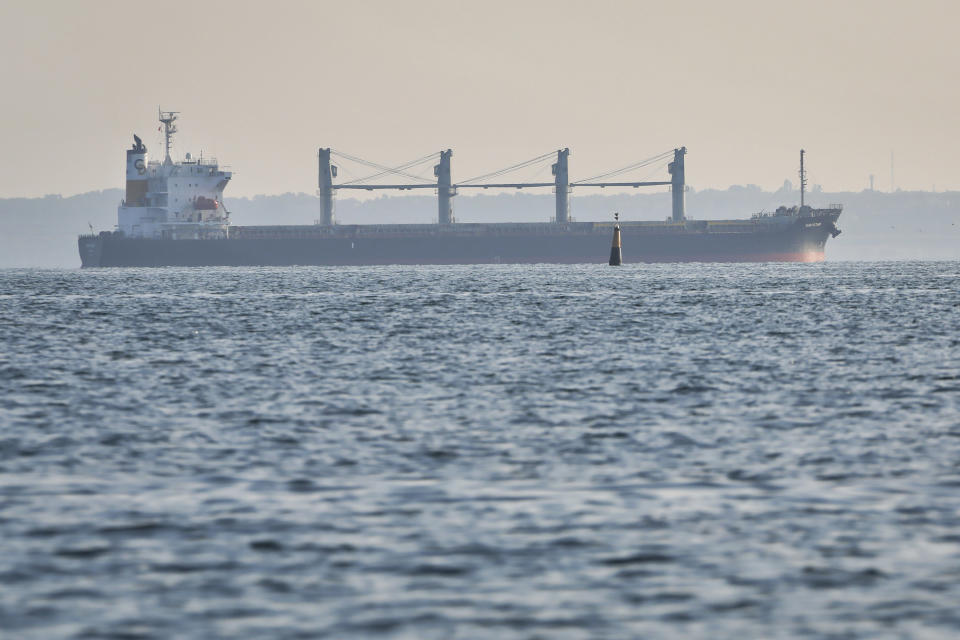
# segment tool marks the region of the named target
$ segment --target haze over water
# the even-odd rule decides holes
[[[960,623],[960,389],[959,262],[748,265],[504,266],[256,269],[0,270],[0,630],[16,638],[303,638],[955,637]]]

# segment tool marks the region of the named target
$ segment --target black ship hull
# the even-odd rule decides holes
[[[83,267],[243,266],[437,264],[532,263],[606,263],[610,248],[613,223],[513,223],[505,224],[405,225],[376,225],[231,227],[228,239],[161,239],[131,238],[108,232],[78,238]],[[823,260],[826,240],[838,232],[835,225],[839,212],[814,216],[721,221],[690,221],[683,223],[621,222],[624,262],[764,262],[775,261],[810,262]]]

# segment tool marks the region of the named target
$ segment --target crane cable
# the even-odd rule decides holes
[[[589,178],[569,183],[573,186],[580,183],[591,182],[611,177],[660,162],[668,158],[674,152],[671,150],[656,155],[644,160],[628,165],[624,167],[600,174],[594,176]]]
[[[505,174],[551,159],[555,156],[556,152],[553,151],[505,168],[465,180],[459,181],[457,185],[464,185],[474,183],[481,180],[498,177]]]
[[[402,170],[408,169],[428,161],[435,160],[439,153],[438,151],[423,157],[406,163],[393,168],[392,171],[383,171],[350,181],[342,184],[352,184],[359,183],[378,178],[389,173],[393,173]],[[420,179],[429,181],[429,179],[420,177]]]
[[[411,179],[418,180],[424,183],[429,183],[433,181],[404,171],[403,168],[408,168],[425,160],[437,154],[431,154],[411,163],[407,163],[397,168],[393,168],[368,161],[341,151],[331,150],[331,152],[340,157],[381,171],[377,175],[392,174],[401,175]],[[358,179],[352,182],[356,182],[372,178],[368,175],[367,177]]]

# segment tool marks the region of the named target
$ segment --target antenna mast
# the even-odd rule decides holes
[[[805,192],[807,183],[807,179],[805,170],[804,165],[804,160],[805,150],[801,149],[800,152],[800,168],[799,172],[801,196],[801,207],[803,207],[805,203]]]
[[[172,164],[170,152],[173,134],[177,133],[177,128],[174,123],[177,119],[178,112],[164,112],[158,108],[159,114],[159,121],[164,125],[165,149],[165,156],[164,165]]]

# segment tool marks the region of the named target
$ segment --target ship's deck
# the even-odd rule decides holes
[[[612,233],[614,221],[597,222],[537,223],[459,223],[447,225],[431,224],[384,224],[323,226],[319,225],[278,225],[230,226],[229,237],[239,239],[276,238],[447,237],[592,235],[602,233]],[[832,222],[841,214],[839,209],[814,210],[810,216],[767,216],[744,219],[718,220],[687,220],[683,222],[663,221],[619,221],[624,232],[646,235],[674,235],[694,232],[709,233],[761,233],[779,230],[791,225],[806,222],[819,223],[825,220]]]

